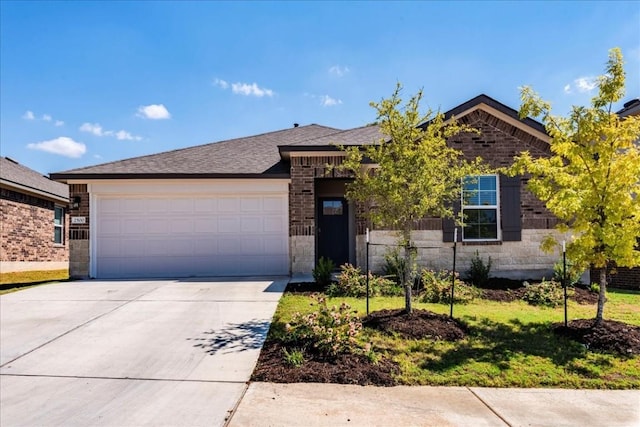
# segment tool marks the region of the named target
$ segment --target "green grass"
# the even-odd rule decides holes
[[[69,274],[68,270],[64,269],[62,270],[36,271],[0,273],[0,295],[28,288],[49,282],[69,279]]]
[[[361,337],[362,343],[371,342],[377,352],[398,362],[401,368],[399,382],[411,385],[445,385],[454,386],[596,388],[623,389],[640,389],[640,355],[631,358],[588,351],[579,343],[553,334],[550,324],[563,321],[563,307],[553,308],[534,307],[522,302],[502,303],[477,299],[471,304],[454,306],[454,317],[468,325],[469,333],[465,339],[455,342],[425,340],[409,340],[365,329]],[[608,300],[605,306],[605,318],[640,326],[640,292],[612,290],[608,294]],[[295,312],[307,312],[313,310],[311,297],[286,293],[280,301],[271,334],[284,333],[283,326]],[[595,317],[596,305],[579,305],[571,301],[568,310],[570,320]],[[371,311],[387,308],[403,308],[403,298],[378,297],[370,301]],[[328,299],[329,306],[346,300],[355,310],[365,315],[365,299],[345,298]],[[416,303],[413,307],[449,314],[449,305]]]

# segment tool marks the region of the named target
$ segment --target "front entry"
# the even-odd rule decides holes
[[[332,260],[337,267],[348,262],[349,262],[349,236],[348,227],[349,223],[348,204],[345,198],[335,197],[318,198],[317,229],[317,250],[318,258],[325,257]]]

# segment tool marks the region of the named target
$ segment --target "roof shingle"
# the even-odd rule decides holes
[[[53,181],[37,172],[18,163],[11,159],[4,157],[0,157],[0,182],[8,186],[28,191],[31,191],[39,194],[57,199],[63,199],[68,200],[69,194],[67,185]]]

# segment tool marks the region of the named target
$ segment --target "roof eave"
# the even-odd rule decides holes
[[[53,180],[65,182],[71,180],[114,180],[137,179],[151,179],[155,180],[160,179],[290,179],[289,173],[275,174],[256,174],[246,173],[242,174],[228,173],[54,173],[50,175]]]
[[[64,203],[68,203],[68,196],[63,196],[51,193],[28,186],[8,180],[0,178],[0,186],[14,190],[30,194],[40,198],[43,198]]]

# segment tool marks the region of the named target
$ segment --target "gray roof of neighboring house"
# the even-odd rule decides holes
[[[622,110],[621,108],[617,113],[620,117],[624,117],[632,115],[640,115],[640,99],[634,99],[624,103]]]
[[[29,168],[18,163],[12,159],[4,157],[0,157],[0,184],[13,188],[22,192],[26,192],[53,199],[68,201],[69,196],[68,185],[56,182]]]
[[[133,175],[140,178],[181,177],[258,177],[269,178],[288,177],[289,171],[279,155],[278,146],[297,143],[326,136],[341,131],[337,129],[315,124],[310,124],[253,136],[222,141],[208,144],[128,159],[51,174],[51,178],[61,180],[79,178],[129,178]]]

